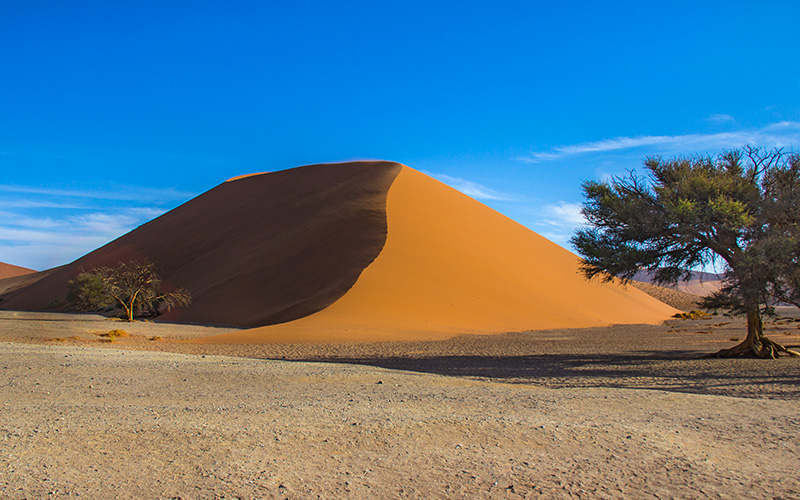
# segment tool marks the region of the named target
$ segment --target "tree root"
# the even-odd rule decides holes
[[[743,357],[752,357],[764,359],[777,359],[783,353],[787,354],[792,357],[800,357],[800,352],[791,349],[775,342],[765,337],[761,337],[758,341],[747,340],[731,348],[723,349],[717,352],[704,356],[706,358],[729,358],[742,356]]]

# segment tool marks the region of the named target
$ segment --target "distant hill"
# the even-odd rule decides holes
[[[630,285],[677,309],[688,311],[694,310],[700,308],[701,296],[696,295],[671,288],[667,288],[650,283],[632,280]]]
[[[689,280],[685,281],[681,280],[677,283],[673,285],[660,285],[660,286],[695,295],[702,297],[710,295],[720,290],[722,285],[721,278],[719,275],[712,273],[693,271]],[[640,270],[633,278],[633,280],[649,284],[653,284],[653,278],[654,274],[646,270]]]

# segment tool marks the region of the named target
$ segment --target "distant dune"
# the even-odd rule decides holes
[[[511,332],[554,328],[600,326],[618,323],[656,323],[672,315],[676,310],[632,287],[586,281],[578,272],[578,257],[467,196],[409,167],[387,161],[306,166],[286,171],[234,178],[69,265],[55,270],[26,287],[2,295],[4,309],[40,309],[65,294],[65,283],[82,269],[146,257],[158,266],[168,287],[186,287],[193,293],[193,305],[165,315],[168,320],[255,328],[205,340],[218,343],[341,340],[375,340],[441,338],[461,333]]]
[[[664,287],[645,282],[631,280],[628,285],[634,287],[679,310],[688,311],[699,309],[703,297],[671,288]]]
[[[702,297],[710,295],[720,290],[722,286],[722,281],[718,274],[703,272],[693,271],[689,279],[685,281],[681,280],[672,285],[662,285],[660,286]],[[653,284],[654,273],[645,270],[641,270],[634,275],[633,280],[644,283]]]
[[[36,271],[34,270],[6,263],[0,262],[0,279],[10,278],[35,273]]]

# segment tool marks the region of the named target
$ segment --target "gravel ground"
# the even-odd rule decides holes
[[[799,360],[698,360],[696,354],[731,345],[731,337],[742,334],[740,321],[721,317],[649,327],[633,326],[493,336],[461,337],[444,342],[257,346],[203,346],[178,341],[221,332],[217,329],[149,323],[121,324],[95,316],[2,313],[0,325],[0,497],[13,498],[613,498],[800,498],[800,416],[798,402]],[[789,318],[767,326],[776,338],[795,339],[798,323]],[[131,334],[112,343],[95,334],[122,327]],[[258,358],[321,359],[322,363]]]

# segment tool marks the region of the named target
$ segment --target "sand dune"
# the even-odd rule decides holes
[[[164,315],[166,320],[258,328],[208,340],[212,342],[258,342],[417,339],[446,337],[462,333],[512,332],[552,328],[573,328],[625,323],[656,323],[672,315],[676,310],[633,288],[587,281],[578,273],[578,257],[471,198],[411,168],[388,162],[356,162],[303,167],[286,171],[236,177],[80,259],[0,295],[3,309],[42,309],[66,293],[66,282],[83,269],[137,259],[149,259],[157,265],[168,287],[187,287],[193,295],[193,305]]]
[[[37,271],[30,269],[6,263],[0,262],[0,279],[10,278],[34,273]]]
[[[245,343],[300,341],[428,339],[448,337],[460,333],[510,332],[553,328],[601,326],[617,323],[658,323],[676,311],[635,288],[587,281],[578,273],[578,257],[465,195],[405,165],[388,191],[388,237],[382,252],[363,272],[353,288],[333,305],[315,314],[289,323],[227,334],[202,340],[206,342]]]

